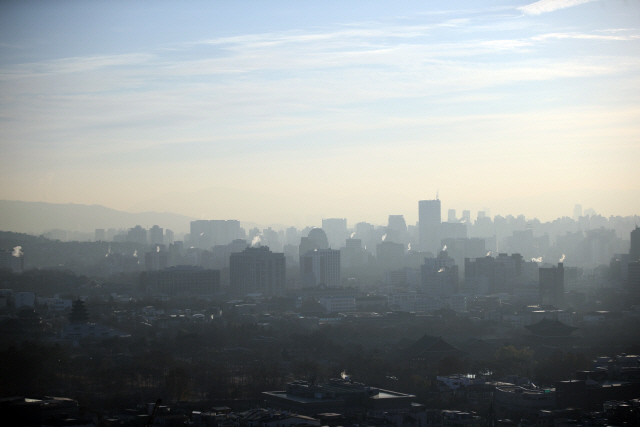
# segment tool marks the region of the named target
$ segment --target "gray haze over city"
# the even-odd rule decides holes
[[[0,5],[0,334],[0,423],[19,426],[362,427],[640,425],[640,177],[636,164],[640,154],[640,3],[614,0],[503,0],[412,2],[94,2],[5,2]]]

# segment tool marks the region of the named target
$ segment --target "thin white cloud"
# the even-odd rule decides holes
[[[640,39],[640,35],[636,34],[624,35],[607,35],[593,34],[571,33],[549,33],[538,36],[531,37],[531,40],[540,41],[550,39],[579,39],[602,40],[608,40],[623,41],[636,40]]]
[[[525,6],[517,8],[527,15],[540,15],[540,14],[579,5],[590,2],[594,1],[596,0],[540,0],[536,2]]]
[[[73,57],[41,62],[35,63],[28,63],[12,65],[0,69],[0,80],[10,80],[20,78],[27,76],[71,73],[93,71],[98,70],[106,67],[138,65],[151,59],[153,55],[141,53],[134,54],[108,55],[77,57]]]

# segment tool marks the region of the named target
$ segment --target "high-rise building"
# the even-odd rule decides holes
[[[419,201],[419,243],[422,251],[426,250],[435,253],[439,250],[440,238],[441,210],[441,203],[439,199],[434,200],[423,200]]]
[[[460,271],[461,276],[464,276],[464,272],[465,258],[477,258],[484,257],[488,251],[485,248],[485,239],[475,238],[460,238],[456,239],[452,238],[448,238],[441,241],[442,246],[446,249],[448,253],[455,261],[456,265],[458,265],[462,271]]]
[[[192,244],[196,247],[202,249],[209,249],[213,246],[218,245],[224,245],[230,243],[234,240],[244,238],[243,233],[240,227],[240,222],[236,220],[198,220],[190,222],[190,232]]]
[[[105,229],[95,229],[95,236],[94,240],[97,242],[100,241],[105,241],[106,239],[106,234]]]
[[[471,217],[470,210],[463,210],[462,213],[461,222],[470,223],[471,223]]]
[[[448,296],[457,293],[459,280],[458,275],[458,269],[453,259],[449,257],[447,251],[441,251],[437,258],[425,258],[424,263],[421,267],[421,278],[422,288],[425,293],[430,296]]]
[[[628,263],[628,290],[631,302],[635,304],[640,303],[640,261],[633,261]]]
[[[539,283],[541,300],[542,304],[549,304],[558,307],[562,307],[564,304],[564,272],[563,263],[558,263],[557,267],[555,266],[548,268],[539,268]]]
[[[367,253],[363,250],[362,245],[362,240],[349,238],[350,239],[346,239],[345,246],[340,249],[341,257],[341,265],[345,267],[353,267],[361,265],[365,263],[367,258]]]
[[[629,255],[630,261],[636,261],[640,260],[640,227],[636,226],[636,228],[630,232],[630,248]]]
[[[150,251],[145,253],[145,271],[154,271],[163,270],[169,266],[169,254],[164,249],[164,245],[158,245],[155,250]]]
[[[384,241],[376,245],[376,257],[378,265],[386,269],[397,269],[402,267],[404,263],[404,245],[401,243],[396,243],[389,241]]]
[[[329,249],[319,249],[317,250],[309,251],[300,256],[300,280],[305,287],[323,284],[330,287],[336,287],[341,285],[341,272],[340,251]]]
[[[454,209],[449,209],[448,211],[447,222],[453,223],[457,222],[456,214],[456,210]]]
[[[407,226],[403,215],[389,215],[387,230],[387,241],[390,241],[404,244],[408,243]]]
[[[257,247],[248,247],[241,252],[230,254],[230,279],[231,293],[236,296],[244,297],[248,294],[259,293],[265,296],[275,296],[282,295],[285,289],[286,277],[286,262],[284,253],[277,253],[271,252],[267,246],[261,246]]]
[[[327,219],[322,219],[322,228],[325,232],[327,236],[329,243],[329,247],[339,248],[343,241],[348,237],[347,224],[347,218],[329,218]]]
[[[230,267],[230,258],[231,254],[235,253],[239,253],[248,247],[246,240],[241,239],[237,239],[229,244],[225,245],[217,245],[212,248],[213,260],[213,267],[221,269]]]
[[[138,225],[133,228],[129,229],[126,240],[130,242],[141,244],[148,244],[147,235],[147,230],[143,228],[139,225]]]
[[[576,220],[578,220],[582,215],[582,205],[580,204],[576,204],[574,207],[573,219]]]
[[[164,235],[163,234],[163,229],[157,225],[153,225],[149,231],[149,240],[152,245],[159,245],[163,244]]]

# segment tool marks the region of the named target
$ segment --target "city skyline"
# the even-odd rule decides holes
[[[488,206],[492,215],[522,214],[546,221],[569,215],[577,203],[604,216],[640,213],[640,186],[633,160],[640,155],[639,73],[640,4],[620,1],[496,1],[484,6],[473,2],[394,3],[308,4],[274,2],[267,5],[191,3],[188,7],[172,3],[55,3],[35,2],[5,3],[1,6],[0,49],[1,180],[0,199],[101,205],[128,212],[172,212],[200,219],[226,219],[305,226],[325,218],[348,218],[351,225],[362,220],[383,225],[389,215],[402,214],[409,225],[418,221],[417,201],[441,196],[443,216],[448,209],[479,211]]]

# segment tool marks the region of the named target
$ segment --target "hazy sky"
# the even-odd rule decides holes
[[[491,208],[491,214],[523,214],[545,220],[571,214],[576,202],[605,215],[640,214],[640,2],[632,0],[452,1],[402,1],[134,2],[112,1],[1,2],[0,9],[0,199],[96,204],[127,211],[170,211],[200,218],[317,225],[320,217],[348,217],[350,225],[362,220],[384,224],[389,214],[403,214],[410,224],[417,220],[417,200],[434,198],[438,189],[444,210]]]

